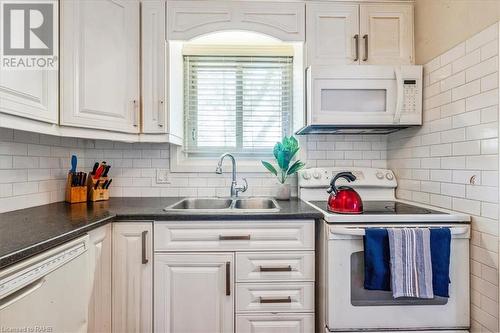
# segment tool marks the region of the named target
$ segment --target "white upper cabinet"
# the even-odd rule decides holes
[[[361,4],[350,4],[317,2],[319,3],[307,3],[306,7],[307,15],[307,64],[313,65],[361,64],[384,65],[410,64],[414,63],[413,51],[413,4],[384,3],[378,4],[365,3]]]
[[[369,64],[409,64],[413,63],[413,5],[403,4],[362,4],[360,7],[360,33],[363,51],[362,62]]]
[[[61,48],[61,125],[110,130],[138,134],[140,118],[139,87],[140,22],[139,0],[87,0],[85,1],[61,1],[62,38]]]
[[[312,3],[308,3],[306,8],[307,14],[307,56],[309,64],[320,65],[351,64],[359,62],[359,48],[357,41],[359,38],[359,27],[358,4],[352,4]]]
[[[305,36],[305,11],[304,4],[299,2],[261,2],[239,1],[167,1],[167,35],[169,40],[189,40],[195,37],[212,32],[227,30],[245,30],[259,32],[286,41],[303,41]]]
[[[57,70],[0,70],[0,112],[50,123],[58,123],[58,74]]]
[[[159,0],[147,0],[142,2],[142,8],[141,12],[142,18],[142,27],[141,31],[142,37],[142,99],[143,133],[165,133],[166,129],[166,114],[167,104],[165,99],[166,95],[166,83],[167,79],[166,66],[166,47],[165,24],[165,1]]]

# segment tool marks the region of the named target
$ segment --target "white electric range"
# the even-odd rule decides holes
[[[394,173],[390,170],[367,168],[344,168],[316,168],[301,170],[298,175],[299,195],[301,199],[323,212],[323,220],[319,228],[318,241],[316,245],[318,258],[316,270],[318,285],[316,289],[317,305],[317,331],[332,332],[349,332],[353,331],[374,332],[401,331],[438,332],[467,332],[470,325],[469,256],[470,216],[432,207],[396,199],[395,192],[397,181]],[[414,299],[393,299],[391,291],[377,291],[364,289],[364,257],[363,238],[366,228],[375,227],[441,227],[450,227],[452,235],[450,263],[450,298],[436,297],[430,300]],[[349,183],[343,179],[337,181],[337,185],[346,185],[355,189],[360,195],[363,201],[364,210],[362,214],[339,214],[327,211],[327,200],[329,195],[326,191],[335,175],[343,171],[351,171],[356,177],[356,181]]]

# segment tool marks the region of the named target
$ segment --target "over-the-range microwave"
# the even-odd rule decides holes
[[[370,65],[341,65],[337,66],[327,66],[307,67],[306,72],[306,125],[295,134],[387,134],[406,127],[422,125],[422,66],[416,65],[386,66]]]

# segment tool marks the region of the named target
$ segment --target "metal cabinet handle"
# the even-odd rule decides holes
[[[223,235],[219,235],[219,240],[250,240],[251,236],[249,235],[226,235],[228,236]]]
[[[147,231],[143,231],[141,235],[142,241],[142,264],[147,264],[149,260],[147,258],[147,252],[146,245],[147,235],[148,231],[146,230]]]
[[[357,33],[355,36],[354,34],[355,48],[355,58],[352,60],[357,61],[359,60],[359,36]]]
[[[291,264],[286,267],[267,267],[259,266],[259,271],[262,272],[291,272],[292,270]]]
[[[137,104],[137,100],[134,99],[133,102],[133,115],[134,119],[133,126],[136,127],[138,126],[138,119]]]
[[[363,37],[364,41],[364,56],[362,60],[365,61],[369,60],[368,59],[368,36],[366,33]]]
[[[268,299],[261,297],[259,298],[259,302],[262,303],[292,303],[290,295],[286,298],[266,298]]]
[[[230,296],[231,294],[231,284],[230,275],[231,277],[230,270],[230,261],[226,262],[226,287],[226,296]]]
[[[158,118],[158,125],[159,127],[163,127],[164,126],[163,121],[164,123],[164,101],[162,100],[159,101],[158,115],[157,120]]]

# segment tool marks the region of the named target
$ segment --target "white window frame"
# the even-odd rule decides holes
[[[304,70],[305,70],[303,53],[305,45],[301,42],[286,42],[294,48],[293,63],[293,109],[291,134],[293,133],[304,125],[305,116],[304,93]],[[214,172],[219,157],[207,158],[188,157],[184,152],[182,145],[170,145],[170,172],[179,173]],[[269,173],[262,165],[260,158],[246,158],[240,157],[237,161],[237,167],[239,172],[255,173]],[[176,114],[183,119],[183,89],[178,89],[175,91],[170,90],[170,113]],[[170,49],[169,55],[171,67],[178,66],[183,63],[182,46],[183,42],[174,42]],[[179,82],[174,86],[183,87],[183,64],[180,71],[170,71],[170,82]],[[272,158],[270,147],[270,160]]]

